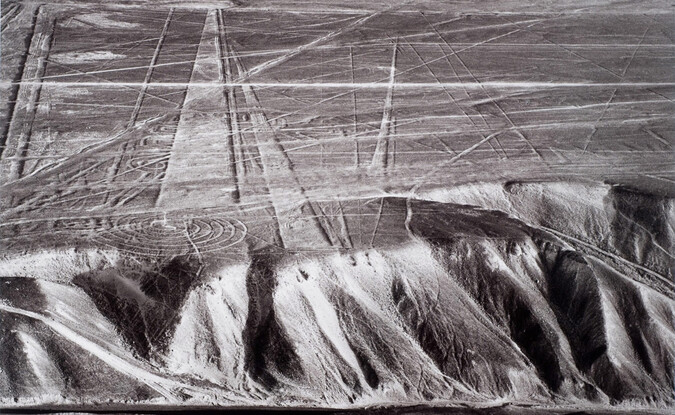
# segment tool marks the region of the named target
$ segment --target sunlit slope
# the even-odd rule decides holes
[[[511,202],[511,211],[495,202],[490,210],[455,204],[391,198],[385,204],[407,212],[404,222],[395,215],[381,217],[381,228],[404,236],[388,245],[323,253],[287,254],[272,250],[253,250],[237,265],[218,265],[217,258],[179,257],[153,261],[112,254],[67,252],[46,254],[59,278],[50,277],[48,269],[29,268],[31,257],[5,259],[2,295],[3,342],[12,355],[3,353],[1,382],[4,405],[13,404],[15,396],[33,396],[31,403],[78,401],[123,401],[237,405],[308,405],[335,406],[438,401],[471,402],[509,401],[583,405],[628,403],[663,408],[672,405],[673,363],[675,356],[675,303],[667,283],[631,265],[641,251],[648,271],[657,274],[668,266],[672,212],[669,199],[653,208],[650,222],[605,196],[601,199],[611,210],[578,201],[564,205],[552,196],[537,205]],[[571,208],[587,225],[567,228],[543,223],[568,214]],[[602,228],[611,231],[602,249],[628,261],[624,262],[575,243],[575,239],[597,247]],[[644,232],[614,223],[617,210]],[[43,300],[29,303],[23,295],[29,291]],[[561,212],[560,216],[536,211],[538,206]],[[110,382],[121,392],[110,395]],[[555,196],[555,187],[540,193]],[[94,381],[104,375],[116,381]],[[574,229],[573,240],[565,236]]]

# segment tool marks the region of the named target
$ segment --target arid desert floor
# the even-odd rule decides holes
[[[673,410],[675,357],[675,153],[675,7],[662,1],[511,2],[393,2],[149,1],[87,2],[2,1],[0,90],[0,406],[7,411],[266,409],[466,414],[669,413]]]

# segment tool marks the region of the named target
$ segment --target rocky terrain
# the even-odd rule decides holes
[[[602,404],[666,407],[672,405],[675,306],[671,276],[674,206],[672,199],[607,187],[514,184],[488,189],[492,196],[501,191],[505,197],[489,199],[493,206],[465,204],[479,201],[485,190],[478,185],[443,194],[443,199],[461,199],[462,204],[395,197],[382,198],[385,213],[379,225],[396,239],[375,248],[342,250],[338,252],[292,254],[272,249],[249,250],[240,263],[221,264],[218,257],[179,256],[149,260],[102,249],[60,249],[3,260],[2,269],[2,394],[21,404],[56,403],[123,402],[282,406],[364,406],[380,403],[408,404],[417,402]],[[628,199],[632,206],[647,206],[652,215],[638,215],[621,209]],[[569,213],[584,214],[584,225],[559,219]],[[577,199],[590,194],[600,196],[584,205]],[[636,228],[628,242],[622,228]],[[500,203],[512,206],[508,211],[494,209]],[[521,203],[536,196],[538,203]]]
[[[5,410],[300,410],[388,413],[597,413],[671,413],[675,404],[675,199],[673,166],[675,75],[673,11],[664,2],[589,2],[583,7],[543,2],[502,2],[498,10],[484,11],[474,4],[419,1],[371,5],[314,3],[129,1],[120,3],[2,2],[2,152],[0,161],[0,406]]]

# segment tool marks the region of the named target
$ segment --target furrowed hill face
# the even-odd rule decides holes
[[[332,252],[289,253],[272,249],[250,249],[239,263],[224,263],[218,255],[205,254],[200,262],[191,254],[161,259],[144,259],[111,250],[61,250],[4,261],[2,316],[7,354],[3,364],[5,397],[17,396],[22,403],[104,401],[109,383],[107,370],[115,373],[119,401],[300,406],[333,406],[440,401],[478,402],[507,400],[535,403],[637,404],[657,408],[672,404],[674,313],[672,286],[626,260],[617,264],[614,255],[629,258],[664,239],[658,224],[672,222],[671,201],[662,197],[664,215],[631,244],[607,243],[605,255],[588,249],[597,233],[580,234],[532,208],[529,219],[540,217],[539,222],[526,223],[500,211],[465,205],[388,197],[372,202],[382,206],[377,226],[384,230],[375,247],[355,247]],[[605,210],[574,204],[574,208],[599,227],[617,220],[615,207],[627,196],[646,202],[654,197],[621,190],[585,187],[586,192],[605,193]],[[548,201],[537,206],[560,211],[567,208],[560,201],[561,188],[512,184],[502,189],[507,196],[549,195]],[[663,252],[652,252],[654,262],[665,266],[673,260]],[[482,188],[462,189],[463,197],[481,195]],[[645,219],[622,214],[623,220],[639,223]],[[347,232],[346,237],[356,243],[361,235]],[[360,202],[341,201],[345,210]]]
[[[351,2],[289,2],[127,1],[117,5],[88,2],[3,2],[0,131],[0,405],[5,409],[141,411],[148,409],[344,409],[394,411],[461,413],[663,412],[672,411],[675,357],[675,201],[673,164],[675,75],[673,9],[666,2],[597,2],[580,4],[504,1],[485,12],[479,4],[415,1],[382,5]]]

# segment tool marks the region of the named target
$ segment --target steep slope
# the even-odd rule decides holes
[[[12,403],[21,405],[91,401],[96,402],[114,401],[129,402],[161,398],[161,394],[137,377],[130,373],[122,373],[82,346],[82,342],[95,341],[118,355],[128,355],[130,351],[115,334],[115,327],[95,312],[95,307],[84,293],[66,285],[28,278],[0,278],[2,301],[0,305],[0,352],[0,390],[5,405]]]
[[[675,203],[672,197],[648,193],[621,186],[581,182],[522,183],[515,182],[505,184],[479,183],[432,191],[422,196],[426,199],[447,203],[458,203],[504,212],[532,226],[545,228],[581,250],[600,257],[618,269],[638,275],[663,292],[672,291],[675,266],[675,256],[673,248],[675,241]]]
[[[652,286],[642,270],[629,265],[651,257],[648,270],[656,274],[671,256],[661,248],[671,247],[672,202],[664,198],[661,205],[626,201],[623,194],[593,199],[586,209],[578,200],[557,206],[553,196],[538,205],[549,212],[538,212],[534,201],[518,204],[507,198],[492,200],[491,210],[462,205],[391,197],[381,204],[406,213],[404,221],[398,214],[378,218],[380,228],[401,238],[376,247],[317,253],[290,254],[271,249],[253,250],[238,264],[221,264],[217,255],[201,258],[186,256],[153,261],[98,252],[41,254],[42,262],[52,262],[57,277],[49,277],[48,268],[29,268],[31,257],[4,260],[2,297],[3,345],[13,353],[3,357],[0,385],[5,406],[18,396],[33,397],[32,403],[87,401],[181,402],[188,404],[318,406],[363,406],[375,403],[406,404],[426,402],[464,403],[511,402],[585,406],[630,403],[641,407],[666,408],[673,406],[672,384],[675,354],[675,303],[666,283]],[[600,252],[576,247],[577,238],[592,246],[605,230],[614,232],[597,243],[626,261],[617,265]],[[109,395],[109,383],[93,384],[109,374],[120,394]],[[476,191],[460,193],[466,202],[486,201]],[[583,219],[585,227],[559,217],[570,214]],[[68,360],[60,350],[85,349]],[[520,214],[524,222],[496,209]],[[556,196],[556,188],[541,192]],[[41,300],[27,302],[37,292]],[[627,217],[617,229],[618,216]],[[633,236],[619,237],[628,230]]]

